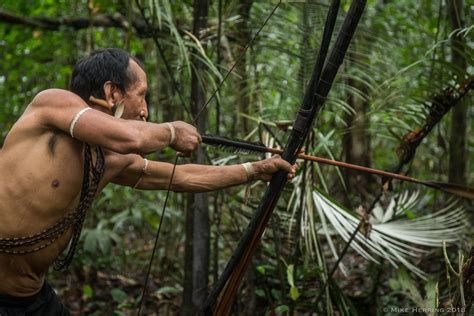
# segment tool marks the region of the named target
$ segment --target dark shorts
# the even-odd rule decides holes
[[[4,294],[0,294],[0,316],[43,316],[70,315],[69,311],[61,304],[56,294],[49,284],[45,281],[44,285],[38,294],[30,297],[16,297]]]

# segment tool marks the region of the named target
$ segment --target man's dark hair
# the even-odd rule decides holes
[[[70,83],[70,90],[80,96],[84,101],[88,102],[90,96],[94,96],[98,98],[105,98],[103,87],[105,82],[110,81],[124,92],[136,79],[134,75],[128,68],[130,59],[133,59],[143,69],[141,62],[123,50],[116,48],[96,49],[88,56],[81,59],[74,67]]]

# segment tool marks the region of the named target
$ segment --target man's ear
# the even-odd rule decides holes
[[[106,81],[103,86],[105,98],[106,101],[110,107],[111,108],[115,105],[122,99],[123,99],[123,95],[119,88],[116,85],[110,81]]]
[[[115,117],[119,118],[123,115],[124,109],[124,102],[123,104],[124,95],[120,89],[114,84],[110,81],[106,81],[104,84],[103,90],[104,89],[105,100],[109,108],[112,112],[112,113]]]

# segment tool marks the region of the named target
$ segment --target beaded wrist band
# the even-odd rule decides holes
[[[143,166],[142,171],[139,178],[138,179],[136,183],[133,187],[134,189],[137,188],[142,179],[143,174],[147,174],[148,162],[148,161],[145,157],[144,159],[144,168]]]

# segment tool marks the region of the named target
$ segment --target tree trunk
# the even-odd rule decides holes
[[[370,135],[368,131],[369,123],[369,119],[367,113],[369,106],[366,101],[350,90],[359,90],[361,95],[366,95],[368,92],[366,86],[355,80],[350,77],[347,80],[347,85],[350,89],[347,96],[347,101],[353,111],[346,115],[346,121],[348,126],[344,135],[343,142],[344,161],[351,163],[369,167],[370,165]],[[370,174],[355,172],[346,168],[343,172],[349,194],[359,192],[363,194],[367,191],[367,187],[370,182]],[[348,55],[355,65],[361,62],[357,60],[358,56],[355,52],[357,46],[353,44],[353,51]]]
[[[236,73],[238,74],[237,83],[237,103],[236,124],[237,131],[243,131],[244,134],[248,134],[250,130],[247,119],[241,117],[240,113],[250,114],[250,105],[249,107],[250,100],[249,81],[247,69],[247,57],[244,55],[236,67]],[[250,33],[248,23],[250,17],[250,13],[252,5],[252,0],[240,0],[239,14],[241,19],[236,37],[237,37],[237,58],[243,53],[247,44],[249,43],[251,34]]]
[[[193,305],[192,301],[193,289],[193,232],[194,214],[192,206],[194,203],[194,194],[187,194],[186,215],[186,230],[185,253],[184,271],[183,288],[183,300],[181,308],[181,315],[193,315]]]
[[[200,193],[193,196],[189,201],[187,212],[193,212],[192,221],[186,223],[193,226],[192,233],[192,247],[187,247],[186,251],[192,251],[192,256],[187,253],[186,258],[192,257],[192,282],[184,284],[184,291],[183,308],[182,315],[194,315],[205,299],[207,295],[209,268],[210,245],[209,206],[208,193]],[[194,118],[205,103],[204,87],[200,85],[198,74],[204,67],[203,63],[197,58],[192,58],[192,62],[195,67],[192,73],[191,90],[191,111]],[[206,27],[209,8],[209,0],[195,0],[193,10],[193,34],[199,39],[201,38],[200,31]],[[194,162],[200,164],[206,164],[206,156],[201,146],[193,158]],[[204,111],[197,120],[197,129],[202,132],[206,130],[207,116]],[[191,300],[192,308],[188,305]],[[189,281],[189,274],[185,281]],[[200,54],[196,50],[194,54]],[[192,310],[191,314],[188,310]]]
[[[466,146],[467,116],[468,105],[466,100],[461,100],[452,110],[451,130],[449,152],[449,182],[461,184],[466,184]],[[451,61],[456,69],[456,73],[464,76],[466,71],[465,44],[462,36],[457,34],[452,36],[451,48],[452,54]],[[448,4],[452,30],[455,30],[464,27],[463,14],[463,0],[449,0]]]
[[[213,223],[215,226],[215,231],[214,238],[212,241],[212,264],[213,283],[217,282],[219,275],[219,232],[221,215],[220,210],[220,205],[221,201],[220,196],[220,191],[216,191],[213,195],[213,205],[214,203],[213,212]],[[218,17],[217,38],[216,51],[217,49],[216,60],[216,65],[220,70],[222,61],[221,50],[222,24],[222,0],[218,0]],[[216,112],[215,131],[216,135],[220,135],[220,120],[221,106],[218,98],[216,98]]]

